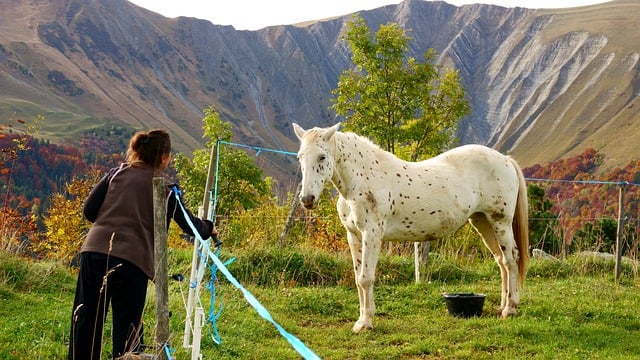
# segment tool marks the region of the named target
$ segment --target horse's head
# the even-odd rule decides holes
[[[330,140],[340,126],[340,123],[328,128],[314,128],[309,130],[305,130],[297,124],[293,123],[293,128],[296,135],[300,141],[300,147],[297,156],[300,164],[302,175],[302,185],[300,195],[300,200],[303,206],[308,209],[313,209],[317,204],[318,200],[326,182],[331,179],[334,171],[335,163],[334,156]]]

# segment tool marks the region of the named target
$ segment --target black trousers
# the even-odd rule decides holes
[[[139,351],[139,347],[142,343],[142,315],[145,303],[148,280],[147,276],[136,266],[124,260],[97,253],[82,253],[72,315],[69,351],[69,360],[77,360],[100,359],[103,329],[106,314],[110,304],[112,308],[113,337],[113,358],[119,357],[130,351]]]

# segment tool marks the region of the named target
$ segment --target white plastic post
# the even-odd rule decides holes
[[[204,325],[204,312],[202,307],[198,306],[195,310],[194,329],[192,353],[191,360],[201,360],[202,356],[200,353],[200,347],[201,341],[202,329]]]
[[[195,236],[194,243],[194,248],[192,258],[191,270],[188,299],[187,304],[187,312],[186,316],[183,343],[184,348],[192,347],[192,359],[201,358],[200,354],[200,347],[201,329],[203,326],[203,310],[199,305],[196,309],[195,305],[199,298],[199,289],[201,278],[197,278],[199,273],[202,275],[204,271],[200,271],[207,261],[199,259],[198,253],[199,247],[199,240]],[[217,157],[217,143],[211,149],[208,174],[203,198],[203,205],[198,208],[198,217],[202,218],[206,215],[210,214],[209,194],[215,173],[215,160]],[[191,345],[190,335],[192,330],[194,332],[193,345]],[[196,313],[195,320],[193,317],[195,308]],[[198,319],[198,310],[200,313],[200,319]]]
[[[197,298],[196,291],[199,284],[196,283],[196,279],[199,266],[198,261],[199,257],[198,255],[199,241],[197,237],[194,237],[194,245],[192,257],[191,271],[190,275],[189,286],[186,315],[183,342],[183,346],[185,349],[191,347],[191,333],[194,328],[195,323],[193,318],[194,308]],[[203,207],[199,207],[198,214],[202,218],[204,211]]]

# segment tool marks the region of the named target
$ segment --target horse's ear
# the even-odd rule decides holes
[[[327,129],[326,133],[323,136],[323,137],[325,141],[331,138],[338,129],[340,128],[341,124],[342,123],[338,123]]]
[[[294,132],[298,138],[300,141],[306,132],[302,127],[295,123],[292,123],[292,124],[294,131]]]

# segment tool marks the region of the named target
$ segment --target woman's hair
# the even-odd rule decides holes
[[[164,130],[160,129],[156,129],[145,132],[137,132],[131,139],[126,154],[126,161],[133,165],[140,162],[156,170],[160,169],[162,162],[162,155],[169,154],[171,151],[171,142],[169,134]]]

